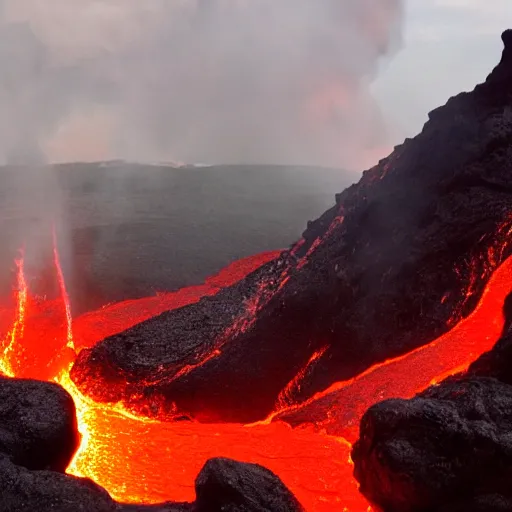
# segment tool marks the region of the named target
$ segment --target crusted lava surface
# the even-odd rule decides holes
[[[360,181],[337,196],[335,205],[307,227],[301,240],[276,260],[238,284],[196,304],[151,319],[80,353],[71,374],[80,389],[99,400],[121,400],[133,407],[186,414],[202,421],[251,421],[261,419],[274,410],[280,392],[300,373],[317,350],[323,352],[304,374],[301,384],[288,395],[291,402],[303,400],[334,382],[352,377],[372,364],[420,346],[444,333],[474,308],[491,273],[511,252],[505,236],[512,222],[512,36],[510,31],[503,33],[505,47],[501,62],[476,90],[450,98],[446,105],[432,112],[420,135],[395,148],[392,154],[364,174]],[[242,307],[239,298],[247,299]]]

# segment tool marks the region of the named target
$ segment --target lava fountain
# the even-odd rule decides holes
[[[495,269],[475,311],[447,333],[425,347],[375,366],[350,381],[338,383],[301,405],[290,404],[289,391],[300,384],[301,379],[320,354],[315,353],[304,369],[281,393],[274,413],[264,421],[253,425],[229,424],[202,424],[192,421],[163,422],[135,415],[119,404],[98,403],[80,393],[69,377],[69,370],[79,350],[161,312],[198,301],[202,296],[211,295],[276,257],[277,253],[266,253],[234,264],[203,285],[153,297],[113,304],[73,320],[56,244],[54,239],[54,273],[59,292],[58,297],[42,300],[33,296],[27,284],[22,257],[16,262],[17,282],[15,293],[15,306],[10,313],[10,324],[0,348],[0,369],[6,376],[57,381],[74,397],[82,443],[68,469],[68,473],[93,479],[119,501],[138,503],[156,503],[166,501],[192,501],[194,497],[194,479],[208,458],[221,456],[263,465],[278,475],[309,512],[335,511],[368,512],[369,504],[360,494],[354,478],[350,452],[355,427],[365,409],[382,398],[408,396],[464,368],[495,343],[504,325],[502,306],[512,287],[512,257]],[[328,425],[309,423],[296,428],[275,419],[283,414],[322,400],[341,389],[345,398],[329,406],[348,436],[328,435]],[[1,326],[8,314],[3,309]]]

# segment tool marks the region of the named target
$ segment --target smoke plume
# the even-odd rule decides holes
[[[317,164],[354,167],[362,164],[363,155],[387,144],[385,125],[367,87],[376,74],[380,58],[393,52],[400,40],[403,1],[395,0],[0,0],[0,109],[0,161],[29,164],[60,161],[120,158],[131,160],[176,160],[188,162]]]

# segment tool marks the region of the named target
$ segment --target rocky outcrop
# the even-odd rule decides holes
[[[105,491],[87,479],[80,479],[63,474],[70,462],[79,444],[75,406],[71,396],[58,385],[44,382],[0,378],[0,512],[74,512],[81,511],[110,512],[117,511],[117,506]]]
[[[13,464],[4,457],[0,455],[0,512],[7,512],[90,512],[118,512],[118,506],[110,497],[107,492],[89,480],[77,478],[52,471],[31,471]],[[58,452],[58,444],[53,448]]]
[[[402,512],[450,510],[463,510],[465,505],[472,504],[465,510],[474,510],[473,503],[487,503],[490,508],[480,510],[499,510],[503,503],[512,502],[512,492],[509,481],[512,476],[512,441],[510,433],[512,422],[512,386],[487,377],[451,379],[411,400],[389,400],[376,405],[369,409],[361,421],[361,435],[351,454],[355,464],[355,475],[361,485],[361,492],[385,511]],[[491,502],[497,505],[493,508],[489,506]]]
[[[75,407],[71,396],[63,389],[55,384],[26,380],[14,380],[0,377],[0,453],[5,455],[13,464],[36,470],[50,470],[64,472],[79,444]]]
[[[245,511],[258,512],[303,512],[303,508],[292,494],[274,473],[257,464],[243,464],[229,459],[217,458],[207,462],[196,480],[196,499],[194,511],[199,512],[219,512],[224,511],[241,512]]]
[[[273,410],[280,392],[300,373],[317,350],[322,353],[303,375],[300,385],[288,390],[288,402],[298,402],[340,380],[348,379],[377,361],[397,356],[436,338],[474,308],[491,273],[511,251],[510,239],[505,236],[512,221],[512,38],[509,31],[502,36],[506,47],[500,64],[476,90],[451,98],[445,106],[432,112],[420,135],[397,147],[390,156],[362,175],[361,181],[337,196],[335,206],[309,225],[301,240],[275,261],[237,285],[199,303],[155,317],[80,354],[71,374],[80,389],[99,400],[122,400],[137,409],[148,411],[152,403],[160,405],[155,410],[190,415],[202,421],[251,421],[260,419]],[[246,299],[241,311],[238,299]]]
[[[246,464],[226,459],[212,459],[207,462],[196,480],[196,490],[197,500],[193,503],[169,503],[157,505],[126,505],[115,503],[106,491],[87,479],[83,479],[51,471],[31,471],[13,464],[3,456],[0,456],[0,512],[75,512],[79,511],[90,512],[254,512],[303,512],[303,508],[275,474],[260,466],[252,464]]]
[[[190,504],[177,504],[173,503],[149,506],[129,505],[124,505],[121,512],[304,512],[302,506],[276,475],[260,465],[244,463],[224,458],[218,458],[208,460],[195,481],[196,501]]]

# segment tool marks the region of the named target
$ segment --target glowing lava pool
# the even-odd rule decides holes
[[[357,435],[357,425],[366,408],[383,398],[408,397],[446,376],[465,368],[483,352],[490,349],[498,338],[504,323],[502,308],[505,298],[512,288],[512,258],[507,259],[493,274],[476,309],[449,332],[428,345],[406,355],[377,365],[350,381],[338,383],[309,401],[322,400],[331,393],[343,391],[333,411],[345,422],[346,438],[325,434],[320,425],[292,429],[288,424],[268,419],[252,426],[233,424],[203,424],[187,421],[167,423],[134,416],[118,405],[96,403],[81,394],[69,378],[69,368],[79,350],[161,312],[197,301],[200,297],[213,294],[275,257],[273,252],[243,260],[229,267],[204,285],[144,299],[128,301],[108,306],[75,319],[72,318],[58,255],[54,252],[54,271],[60,292],[57,298],[41,300],[32,295],[26,281],[22,258],[17,263],[17,285],[14,305],[0,310],[0,325],[4,340],[0,350],[0,369],[6,376],[58,381],[75,399],[82,442],[80,448],[68,469],[69,473],[90,478],[107,489],[114,498],[123,502],[151,503],[194,500],[194,480],[207,459],[220,456],[261,464],[277,474],[302,503],[308,512],[348,511],[365,512],[372,509],[358,491],[350,458],[351,443]]]

